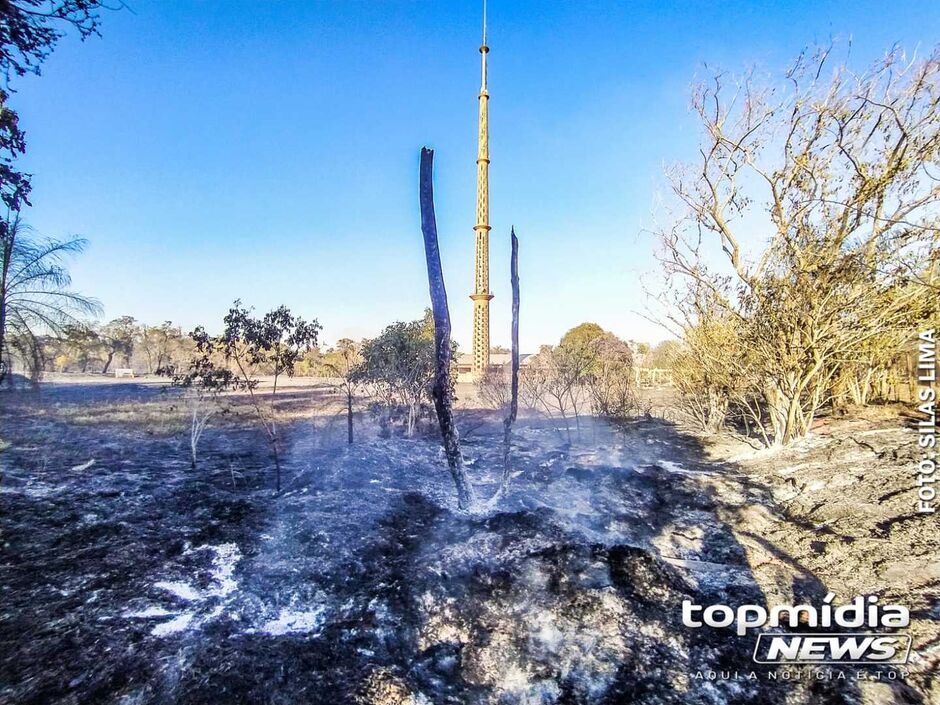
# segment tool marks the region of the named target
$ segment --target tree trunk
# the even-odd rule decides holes
[[[416,402],[409,401],[408,406],[408,412],[406,420],[406,438],[413,438],[416,412],[415,410]]]
[[[198,432],[198,418],[197,414],[198,410],[198,403],[194,400],[192,410],[191,433],[191,467],[194,471],[197,466],[196,462],[197,458]]]
[[[1,386],[8,372],[4,354],[5,350],[4,346],[5,336],[6,319],[5,293],[0,290],[0,384]]]
[[[763,392],[772,429],[774,445],[783,445],[786,428],[786,401],[783,394],[780,390],[778,385],[773,383],[767,383]]]
[[[4,380],[8,373],[6,362],[5,338],[6,328],[8,289],[8,275],[12,257],[15,235],[15,231],[9,227],[9,222],[0,226],[0,230],[6,235],[3,239],[2,266],[0,270],[0,385]]]
[[[815,412],[815,405],[809,409],[804,409],[798,390],[793,390],[794,385],[789,385],[787,389],[781,389],[779,384],[774,383],[768,385],[764,392],[774,436],[773,445],[788,445],[806,435],[812,422]]]
[[[351,389],[347,389],[347,420],[348,440],[348,444],[352,445],[354,440],[353,429],[353,418],[352,397],[352,393]]]
[[[565,425],[565,434],[566,440],[569,446],[572,444],[572,439],[570,425],[567,415],[564,410],[563,402],[559,402],[559,409],[560,415]]]
[[[435,373],[433,389],[434,404],[440,426],[445,454],[458,496],[458,506],[462,509],[469,509],[475,502],[474,492],[464,469],[460,450],[458,433],[453,418],[451,399],[451,326],[446,291],[441,264],[434,208],[432,179],[433,151],[423,147],[421,151],[419,188],[422,231],[424,239],[430,294],[435,330]]]
[[[114,351],[108,353],[107,359],[102,371],[102,375],[106,375],[110,366],[114,356]]]
[[[573,394],[570,394],[571,399],[572,403],[573,413],[575,419],[576,429],[576,434],[580,444],[581,441],[581,431],[580,416],[578,411],[578,407],[575,401]]]
[[[280,495],[281,489],[281,469],[278,444],[277,438],[276,437],[272,439],[272,446],[276,469],[276,493]]]
[[[501,491],[505,491],[509,481],[511,465],[510,461],[512,428],[517,416],[518,408],[518,378],[520,362],[519,355],[519,318],[520,296],[518,269],[518,240],[513,227],[511,233],[511,266],[510,271],[512,298],[511,347],[510,400],[508,413],[504,422],[503,473]]]

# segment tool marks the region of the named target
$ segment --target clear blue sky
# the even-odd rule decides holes
[[[428,301],[417,200],[419,147],[434,147],[438,224],[456,339],[467,349],[470,330],[480,13],[479,2],[369,2],[129,0],[132,10],[106,14],[100,39],[63,41],[37,78],[20,79],[15,100],[30,143],[25,167],[35,173],[32,208],[26,217],[44,236],[85,235],[91,246],[72,266],[76,288],[103,301],[108,319],[127,313],[147,322],[205,323],[212,330],[236,296],[263,311],[281,303],[324,324],[324,340],[372,335],[392,320],[418,318]],[[785,67],[805,45],[835,37],[852,45],[852,61],[863,65],[896,42],[922,51],[940,38],[940,2],[626,2],[490,0],[491,196],[492,340],[508,342],[508,232],[514,223],[521,241],[522,348],[532,351],[581,321],[592,320],[626,338],[656,340],[666,336],[634,311],[644,308],[640,277],[655,266],[648,227],[664,164],[689,157],[697,139],[688,106],[689,85],[705,62],[729,69]]]

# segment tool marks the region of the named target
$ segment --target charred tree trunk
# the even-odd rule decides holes
[[[510,273],[512,298],[510,399],[508,414],[504,422],[504,437],[502,490],[505,491],[509,481],[511,466],[510,458],[512,429],[517,416],[518,406],[518,380],[520,360],[519,353],[519,317],[520,295],[518,269],[518,240],[513,228],[511,232],[511,269]]]
[[[451,359],[451,326],[446,291],[441,264],[434,208],[432,177],[433,151],[422,147],[420,165],[420,202],[422,231],[424,239],[430,294],[435,330],[435,373],[433,389],[434,404],[440,426],[445,454],[458,493],[458,506],[462,509],[469,509],[475,502],[474,492],[464,469],[459,444],[458,432],[454,423],[452,410]]]
[[[348,440],[348,444],[352,445],[354,440],[353,421],[353,408],[352,403],[353,397],[351,388],[347,388],[347,420]]]
[[[280,494],[282,488],[280,455],[279,450],[278,441],[276,435],[272,440],[272,447],[276,470],[276,493]]]

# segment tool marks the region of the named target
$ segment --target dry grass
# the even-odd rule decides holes
[[[186,431],[189,427],[192,410],[189,399],[179,390],[150,381],[128,380],[127,384],[140,385],[140,394],[131,393],[114,399],[96,398],[95,388],[106,383],[115,384],[115,379],[83,376],[68,381],[75,384],[89,385],[87,396],[83,394],[73,401],[60,401],[40,407],[37,412],[53,419],[77,425],[95,426],[110,425],[143,432],[149,435],[172,435]],[[218,409],[211,423],[216,426],[236,427],[253,424],[257,419],[255,403],[265,409],[276,408],[279,421],[286,423],[306,419],[315,419],[345,413],[345,400],[327,380],[305,379],[301,384],[282,386],[272,398],[269,385],[261,385],[253,396],[245,392],[223,393],[215,403]],[[365,406],[361,401],[357,406],[357,411]]]

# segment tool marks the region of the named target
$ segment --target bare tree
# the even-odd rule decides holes
[[[451,326],[446,292],[441,265],[433,198],[432,168],[433,164],[433,151],[422,147],[420,163],[420,208],[435,334],[435,374],[432,394],[439,423],[447,462],[457,490],[458,506],[462,509],[468,509],[475,504],[475,494],[464,469],[462,456],[459,445],[459,435],[453,419],[451,370],[452,362]]]
[[[592,406],[595,414],[612,422],[619,423],[633,416],[637,411],[639,406],[635,388],[632,350],[626,343],[610,333],[605,333],[593,342],[596,353],[596,359],[592,368],[586,378],[586,383],[590,393]]]
[[[508,410],[511,399],[511,386],[510,377],[503,368],[494,366],[482,373],[477,383],[477,392],[481,401],[488,407],[503,412]]]
[[[527,362],[526,368],[520,376],[520,387],[521,399],[526,406],[541,413],[553,422],[560,419],[564,428],[563,436],[570,444],[573,440],[571,422],[575,421],[576,427],[580,428],[580,410],[587,398],[580,362],[575,362],[576,356],[559,346],[543,346],[542,350]]]
[[[854,360],[871,340],[892,331],[912,330],[929,307],[927,286],[911,286],[925,279],[936,282],[938,231],[936,204],[940,193],[940,79],[938,52],[912,62],[894,51],[862,75],[851,74],[844,66],[829,70],[829,49],[800,57],[780,85],[763,87],[753,74],[733,83],[721,72],[695,89],[692,104],[704,130],[698,162],[671,171],[671,185],[683,214],[660,232],[666,273],[697,293],[674,300],[684,323],[695,322],[702,291],[733,320],[740,348],[748,352],[747,378],[735,380],[746,402],[769,422],[771,443],[787,443],[807,433],[819,408],[830,400],[833,381],[845,360]],[[748,241],[747,233],[767,232],[764,242]]]
[[[627,344],[595,323],[583,323],[566,332],[557,347],[543,346],[539,353],[528,360],[526,368],[519,378],[522,403],[552,419],[560,419],[564,426],[564,436],[569,443],[573,440],[571,425],[572,420],[579,438],[581,431],[581,418],[584,410],[592,406],[594,412],[609,419],[627,417],[636,406],[633,379],[632,352]]]

